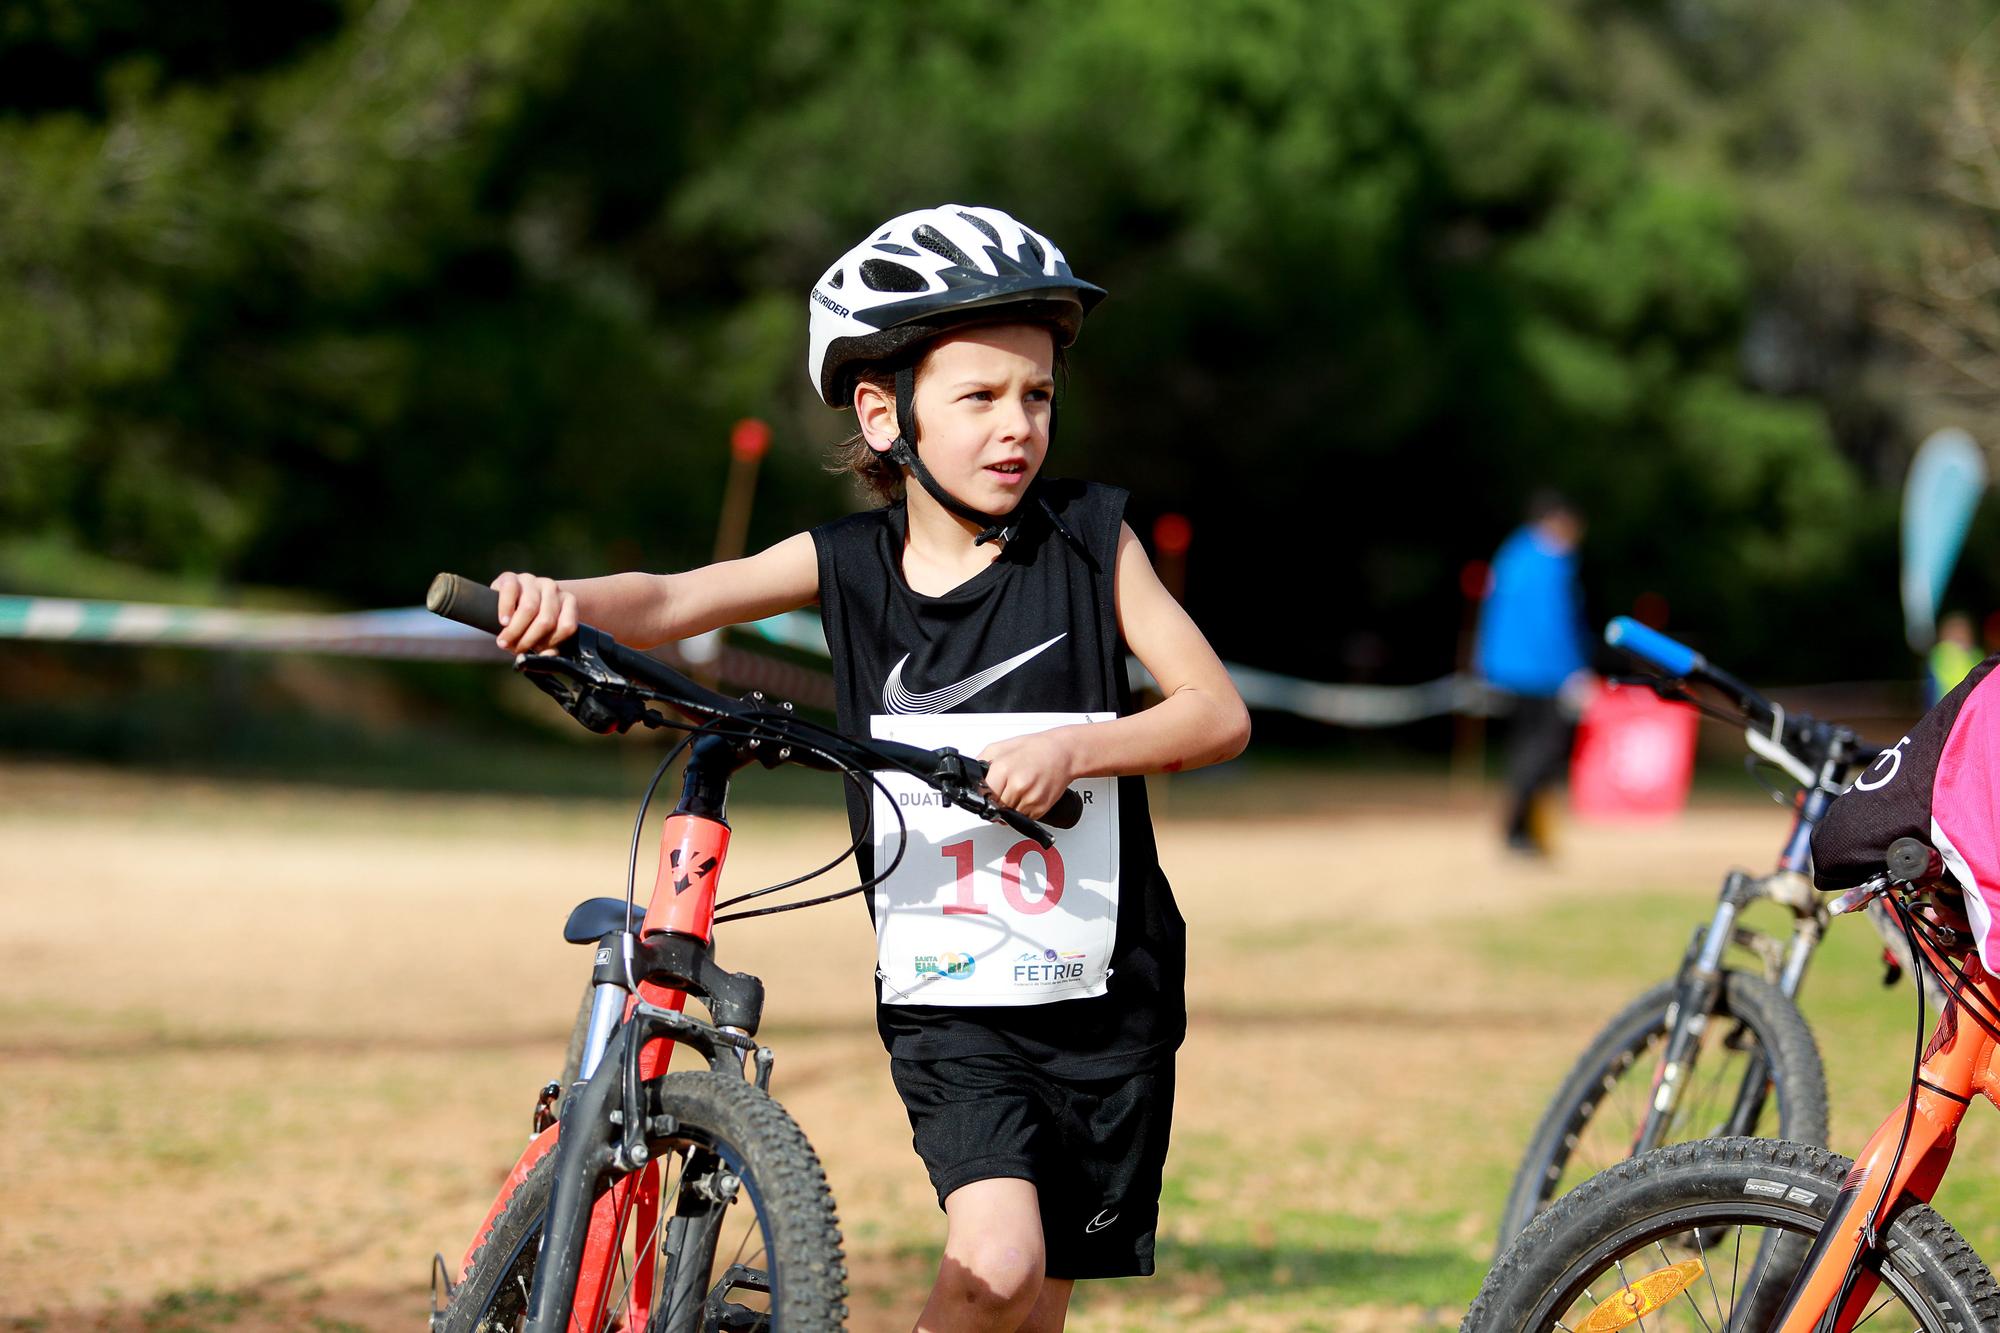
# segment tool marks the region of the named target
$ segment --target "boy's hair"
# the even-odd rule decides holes
[[[869,445],[864,434],[858,429],[832,449],[825,469],[832,474],[855,476],[875,503],[887,507],[903,500],[906,490],[904,470],[890,458],[886,451],[877,451]],[[914,356],[871,364],[854,375],[857,384],[869,384],[888,397],[893,397],[895,373],[904,365],[914,363],[920,382],[925,364],[936,338],[911,349]],[[1052,333],[1052,370],[1059,388],[1067,379],[1066,350]],[[920,424],[915,436],[921,436]]]

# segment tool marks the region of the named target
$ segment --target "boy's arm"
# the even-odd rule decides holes
[[[809,605],[818,597],[818,564],[811,534],[800,533],[752,556],[669,575],[625,573],[595,578],[559,581],[526,573],[504,573],[494,580],[503,629],[496,642],[510,653],[542,651],[568,637],[579,623],[591,624],[630,646],[645,648]]]
[[[1248,714],[1224,667],[1195,623],[1160,582],[1130,525],[1121,525],[1115,572],[1116,608],[1123,639],[1158,683],[1163,701],[1134,715],[1109,722],[1072,726],[998,743],[981,755],[992,766],[987,783],[999,800],[1034,817],[1045,812],[1076,778],[1181,771],[1224,761],[1242,753],[1251,733]]]

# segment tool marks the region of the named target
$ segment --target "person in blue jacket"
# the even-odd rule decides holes
[[[1558,493],[1543,491],[1532,497],[1527,522],[1507,538],[1494,557],[1487,591],[1482,603],[1475,656],[1476,669],[1489,685],[1510,698],[1507,760],[1508,806],[1504,828],[1507,847],[1524,854],[1545,855],[1549,848],[1535,815],[1539,793],[1561,778],[1570,752],[1580,701],[1587,696],[1591,677],[1578,574],[1578,548],[1584,532],[1584,520],[1575,506]]]

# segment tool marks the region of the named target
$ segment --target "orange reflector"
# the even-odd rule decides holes
[[[1706,1268],[1700,1259],[1691,1259],[1647,1275],[1629,1284],[1598,1305],[1575,1329],[1575,1333],[1608,1333],[1625,1328],[1662,1307],[1704,1274]]]

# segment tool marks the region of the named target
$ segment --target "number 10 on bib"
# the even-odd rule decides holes
[[[1116,928],[1118,897],[1117,783],[1110,777],[1073,783],[1085,803],[1083,816],[1072,830],[1052,830],[1056,842],[1047,850],[1004,825],[992,824],[945,802],[930,787],[903,775],[884,772],[874,798],[874,848],[878,868],[895,855],[900,811],[910,840],[894,873],[874,890],[879,972],[884,1003],[959,1006],[1020,1006],[1105,994]],[[989,714],[875,715],[872,735],[928,748],[951,746],[974,757],[996,741],[1078,723],[1108,721],[1115,714]]]

